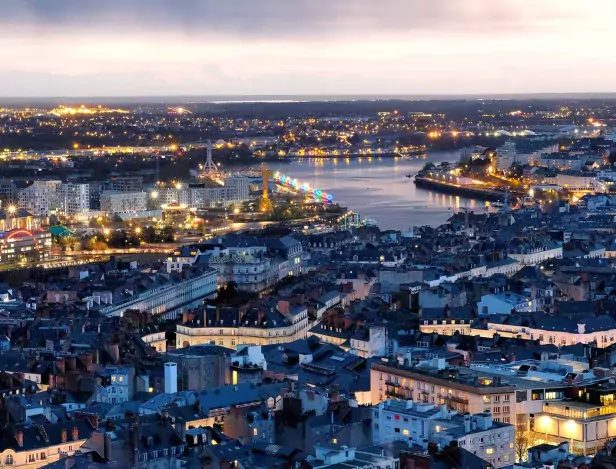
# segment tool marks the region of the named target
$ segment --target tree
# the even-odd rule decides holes
[[[431,162],[428,162],[424,165],[423,170],[425,171],[430,170],[435,168],[435,164]]]
[[[88,251],[103,251],[108,249],[108,247],[106,243],[97,240],[96,237],[91,237],[86,240],[84,244],[84,249]]]
[[[525,428],[521,425],[516,426],[515,439],[515,452],[519,463],[521,463],[527,459],[528,450],[539,443],[536,433]]]

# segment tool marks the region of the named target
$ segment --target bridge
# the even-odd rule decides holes
[[[276,183],[290,190],[308,195],[312,194],[317,202],[324,203],[333,203],[333,195],[317,188],[313,188],[307,183],[301,183],[296,179],[294,179],[277,171],[273,173],[273,178]]]

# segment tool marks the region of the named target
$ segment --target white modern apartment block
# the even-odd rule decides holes
[[[77,183],[63,183],[56,188],[56,198],[59,210],[65,215],[72,216],[83,213],[89,212],[90,208],[90,192],[89,184],[85,183],[75,184]]]
[[[517,161],[517,157],[518,155],[515,142],[511,141],[508,141],[501,147],[497,149],[496,158],[496,169],[500,171],[505,171],[510,169]]]
[[[250,199],[250,179],[242,176],[232,176],[225,179],[222,185],[215,184],[211,182],[191,184],[185,187],[181,185],[177,187],[158,189],[151,191],[149,195],[150,199],[149,201],[150,205],[157,208],[164,204],[175,202],[191,207],[200,208],[206,208],[218,206],[226,206],[239,204]]]
[[[249,187],[250,181],[248,178],[240,176],[232,176],[224,179],[224,185],[213,187],[202,186],[196,185],[189,188],[190,193],[188,197],[190,207],[212,207],[221,205],[226,206],[234,204],[239,204],[249,199],[250,195]]]
[[[388,399],[373,407],[372,425],[373,443],[377,445],[398,441],[403,441],[416,444],[426,448],[429,441],[446,445],[453,441],[457,441],[460,447],[475,454],[498,468],[510,466],[515,462],[515,428],[512,424],[493,421],[492,413],[486,412],[473,415],[457,413],[448,409],[446,405],[438,406],[426,403],[416,403],[411,400]]]
[[[101,193],[100,200],[101,211],[110,214],[147,211],[148,195],[146,192],[128,192],[109,191]]]
[[[62,185],[61,181],[57,180],[52,180],[48,181],[42,180],[38,180],[18,193],[18,207],[25,209],[37,217],[47,218],[56,207],[57,200],[56,196],[58,187]]]

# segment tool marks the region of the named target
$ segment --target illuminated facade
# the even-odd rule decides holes
[[[17,208],[16,206],[7,206],[0,210],[0,232],[4,232],[19,229],[33,230],[40,226],[40,220],[32,215],[33,214],[24,209]]]
[[[177,309],[181,307],[193,307],[204,298],[215,298],[218,289],[217,274],[215,270],[209,270],[186,278],[154,290],[143,293],[135,293],[116,303],[100,309],[101,314],[108,316],[122,316],[126,310],[150,311],[153,315],[163,315],[168,318],[175,318],[177,314]]]
[[[606,441],[616,438],[616,406],[613,402],[614,396],[613,388],[600,395],[613,403],[607,404],[573,401],[544,402],[542,412],[534,415],[530,422],[532,430],[543,440],[557,444],[563,441],[570,441],[570,451],[575,454],[592,455],[604,447]]]
[[[511,385],[501,384],[497,378],[489,377],[474,379],[467,382],[461,377],[451,373],[431,374],[412,368],[390,363],[376,363],[371,366],[370,377],[372,403],[381,402],[388,398],[413,399],[418,403],[441,405],[447,404],[449,408],[461,413],[476,413],[489,412],[494,416],[494,420],[506,423],[515,423],[516,410],[515,388]]]
[[[36,230],[16,229],[6,232],[0,232],[0,262],[27,262],[48,260],[51,256],[52,238],[48,231]]]

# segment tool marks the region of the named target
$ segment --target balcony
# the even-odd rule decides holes
[[[463,404],[467,404],[469,403],[468,399],[460,398],[462,397],[458,397],[451,395],[453,396],[449,396],[449,400],[452,402]]]
[[[412,391],[410,390],[400,389],[402,390],[387,390],[385,391],[385,395],[390,397],[402,399],[406,400],[411,399],[413,398]]]

